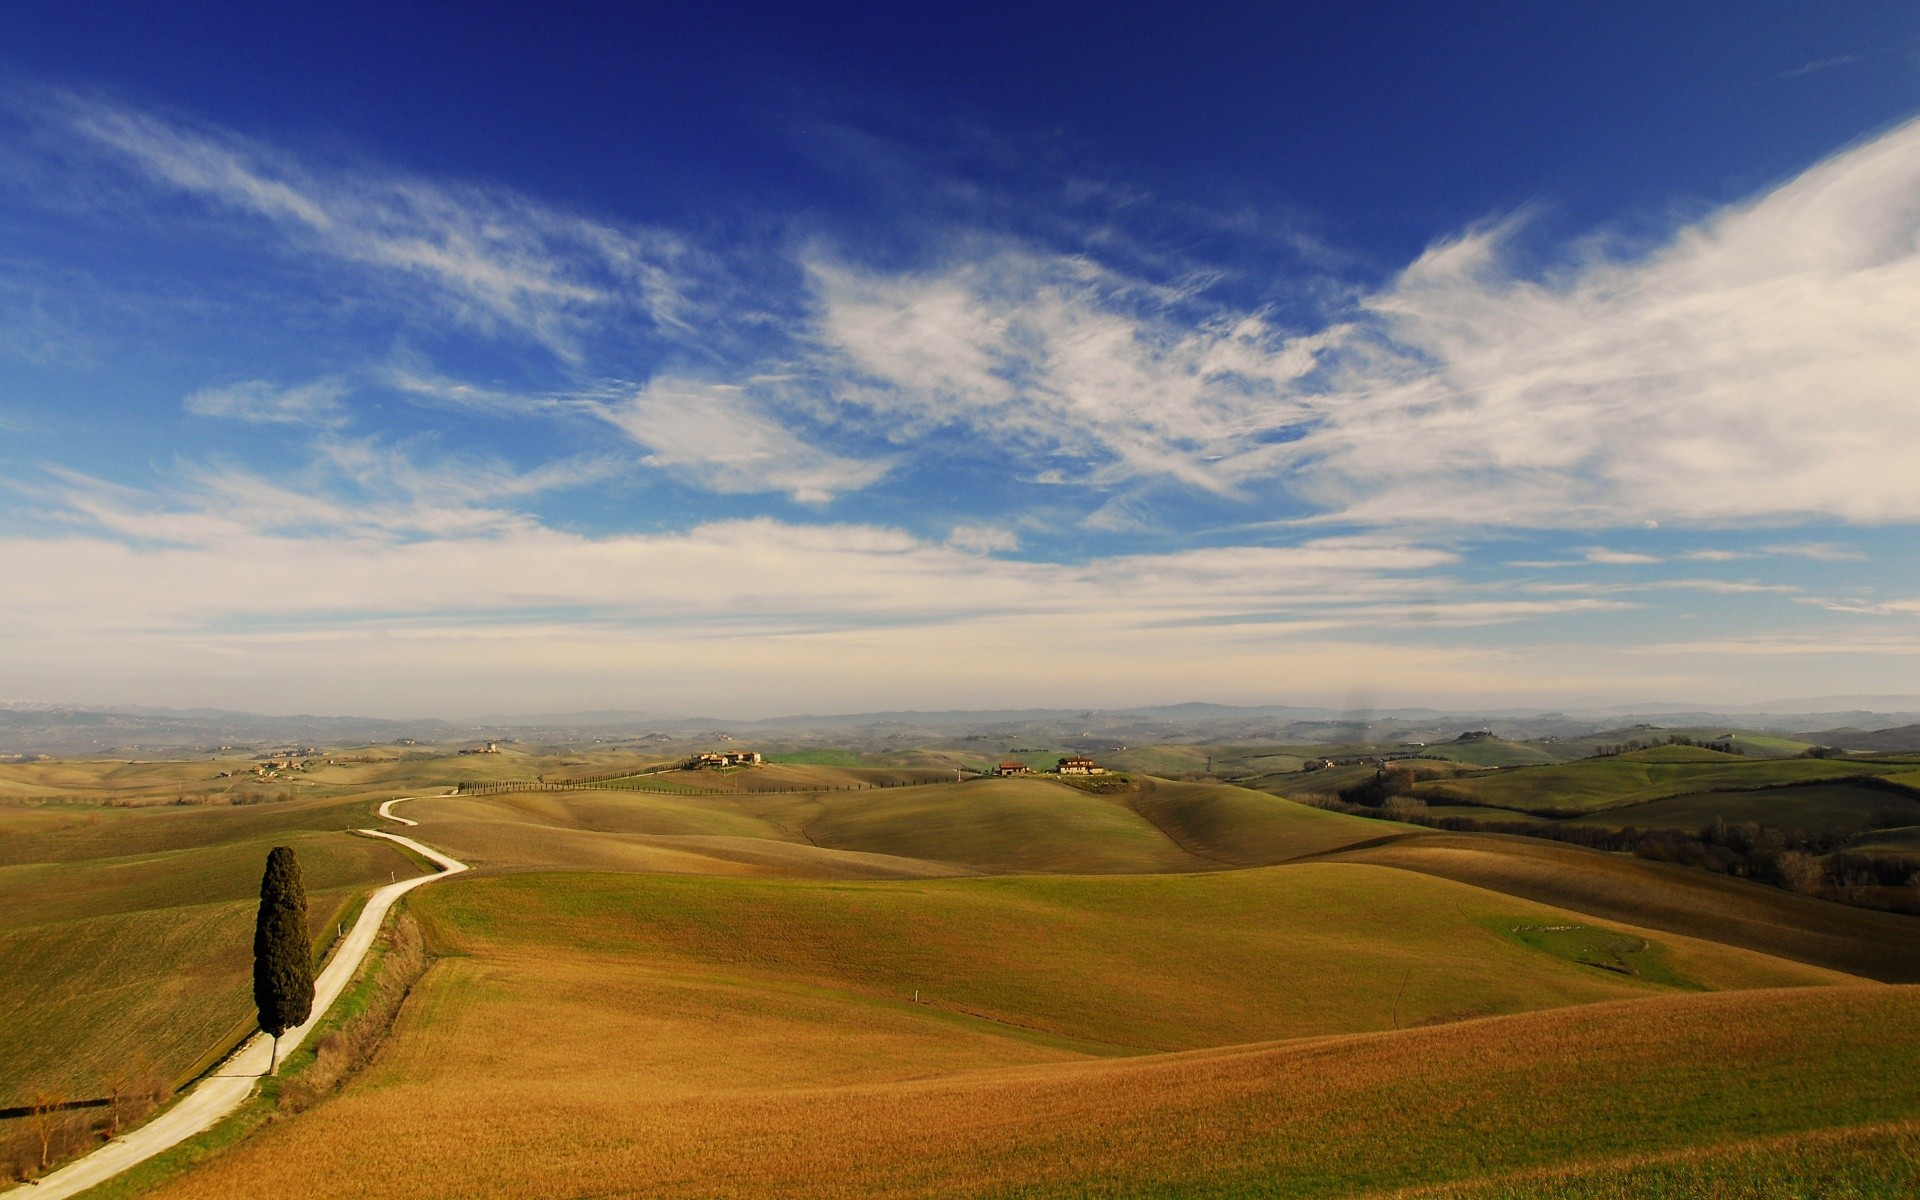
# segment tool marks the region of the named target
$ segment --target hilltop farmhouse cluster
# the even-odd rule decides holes
[[[763,760],[762,753],[755,751],[730,751],[726,752],[709,752],[696,755],[689,763],[689,769],[717,769],[761,764]]]
[[[1084,756],[1069,756],[1058,759],[1054,773],[1061,775],[1078,775],[1089,776],[1106,774],[1107,770],[1092,759]],[[1032,768],[1024,762],[1016,760],[1007,760],[1000,764],[994,773],[1000,776],[1014,776],[1032,774]]]

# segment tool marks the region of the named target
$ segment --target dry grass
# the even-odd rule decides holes
[[[1349,1031],[1648,994],[1653,984],[1551,957],[1508,934],[1515,925],[1577,922],[1570,914],[1437,879],[1365,865],[1311,864],[1255,871],[1107,879],[1042,877],[838,885],[756,880],[523,875],[465,882],[421,899],[418,908],[441,947],[478,956],[499,945],[538,945],[555,955],[634,957],[678,969],[748,972],[896,1003],[918,992],[930,1003],[1116,1048],[1163,1050]],[[1663,959],[1675,975],[1715,988],[1832,983],[1846,977],[1692,939],[1667,937]]]
[[[1087,1059],[1064,1044],[759,972],[691,969],[653,956],[557,953],[510,939],[436,965],[374,1069],[340,1095],[161,1191],[166,1198],[300,1195],[368,1197],[1179,1195],[1332,1195],[1834,1125],[1895,1120],[1920,1111],[1920,993],[1872,987],[1660,997],[1408,1031],[1120,1059]]]
[[[311,1044],[296,1051],[287,1063],[287,1078],[282,1084],[276,1101],[280,1112],[300,1112],[330,1095],[353,1073],[365,1067],[380,1047],[407,996],[431,963],[418,922],[404,908],[387,925],[375,945],[373,959],[327,1017],[332,1028],[323,1028]]]
[[[1403,830],[1400,826],[1311,807],[1267,793],[1228,785],[1183,783],[1141,779],[1139,794],[1128,798],[1132,808],[1192,855],[1218,865],[1238,866],[1267,865],[1375,839]]]
[[[1111,873],[1186,871],[1276,862],[1376,838],[1394,828],[1226,785],[1144,781],[1138,794],[1095,796],[1048,780],[1014,778],[869,790],[703,796],[615,791],[545,792],[421,799],[409,811],[448,851],[480,866],[534,865],[673,872],[882,878],[989,872]],[[811,766],[786,768],[820,778],[831,769]]]

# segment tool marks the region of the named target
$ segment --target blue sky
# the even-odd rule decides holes
[[[536,15],[454,5],[344,6],[296,17],[249,5],[11,5],[0,19],[0,696],[16,699],[448,716],[616,707],[733,713],[1174,702],[1565,705],[1911,692],[1920,641],[1920,18],[1909,5],[1612,5],[1114,6],[897,7],[575,6]]]

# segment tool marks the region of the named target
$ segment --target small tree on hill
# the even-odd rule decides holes
[[[268,1075],[276,1069],[278,1039],[287,1030],[299,1026],[309,1015],[313,999],[312,951],[307,926],[307,907],[301,870],[293,849],[284,846],[271,849],[262,880],[254,943],[254,993],[260,1028],[275,1039]]]

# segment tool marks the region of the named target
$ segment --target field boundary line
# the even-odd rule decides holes
[[[250,1097],[272,1060],[272,1038],[258,1032],[156,1118],[36,1181],[19,1184],[5,1194],[52,1200],[77,1195],[201,1133],[241,1106]],[[287,1034],[289,1054],[281,1056],[283,1064],[324,1018],[363,964],[390,909],[408,891],[468,870],[469,866],[401,834],[358,828],[354,833],[395,842],[423,856],[440,869],[435,873],[386,885],[373,891],[354,926],[315,982],[314,1007],[307,1021]],[[383,803],[381,817],[410,825],[416,823],[387,813]]]

